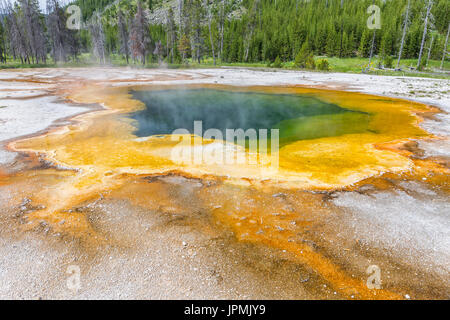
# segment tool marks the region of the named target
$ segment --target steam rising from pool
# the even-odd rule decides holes
[[[213,128],[218,129],[224,133],[226,129],[280,129],[280,144],[286,144],[297,140],[314,139],[324,137],[337,136],[345,134],[368,132],[368,127],[370,115],[366,113],[353,111],[342,108],[337,105],[324,102],[314,97],[304,95],[274,94],[251,92],[240,92],[214,89],[202,88],[200,89],[180,89],[137,91],[132,92],[133,98],[145,102],[146,108],[132,114],[132,118],[138,121],[138,125],[135,134],[140,137],[169,134],[178,129],[186,129],[193,133],[194,121],[202,121],[204,130]]]

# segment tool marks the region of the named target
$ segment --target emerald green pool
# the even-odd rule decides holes
[[[314,97],[294,94],[275,94],[255,92],[240,92],[216,89],[203,88],[197,89],[175,89],[148,91],[132,91],[133,98],[145,102],[146,108],[131,115],[137,122],[136,135],[142,137],[156,135],[171,134],[174,130],[184,128],[194,133],[194,121],[203,121],[203,131],[212,128],[221,130],[225,134],[225,129],[279,129],[280,145],[284,145],[299,140],[336,136],[353,133],[367,132],[371,114],[348,110],[337,105],[324,102]]]

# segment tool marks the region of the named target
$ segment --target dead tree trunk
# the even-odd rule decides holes
[[[374,29],[372,40],[371,49],[370,53],[369,60],[366,70],[366,72],[369,71],[371,63],[372,58],[373,56],[375,43],[376,35],[376,29]]]
[[[432,6],[433,6],[433,0],[429,0],[427,7],[427,10],[424,23],[424,30],[421,45],[418,60],[417,69],[420,69],[421,60],[423,52],[423,49],[425,42],[427,34],[427,32],[428,22]]]
[[[440,67],[441,70],[443,70],[444,62],[447,55],[448,54],[447,49],[448,41],[450,30],[450,24],[449,22],[448,31],[446,37],[445,45],[444,46],[442,59]]]
[[[211,6],[208,6],[208,25],[209,29],[210,43],[212,51],[213,60],[214,62],[214,66],[216,66],[215,46],[214,44],[212,30],[212,17]]]
[[[398,62],[397,60],[397,65],[396,69],[399,69],[401,58],[404,46],[404,44],[408,27],[409,21],[410,2],[410,0],[408,0],[407,8],[406,10],[404,24],[403,28],[403,32],[401,42],[399,53]]]
[[[224,34],[224,26],[226,17],[225,4],[225,0],[222,0],[221,2],[220,17],[219,29],[220,37],[220,47],[218,55],[220,60],[223,61],[223,54]]]
[[[434,40],[434,33],[432,36],[430,45],[428,51],[426,66],[428,67],[428,63],[430,59],[431,53],[432,48]]]
[[[376,29],[372,29],[374,30],[372,40],[370,53],[369,60],[366,70],[366,72],[369,71],[371,62],[373,56],[375,43],[376,37]],[[375,0],[373,0],[373,4],[375,4]]]

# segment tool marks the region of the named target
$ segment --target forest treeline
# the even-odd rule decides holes
[[[200,63],[206,58],[228,63],[241,62],[269,62],[294,61],[297,67],[315,68],[312,56],[345,57],[382,57],[389,68],[396,64],[398,56],[405,58],[419,58],[419,63],[431,59],[445,60],[447,54],[450,20],[449,13],[450,1],[445,0],[210,0],[78,0],[63,5],[59,0],[48,0],[45,10],[39,9],[38,0],[18,0],[12,5],[10,1],[5,0],[1,3],[0,28],[0,58],[2,62],[14,59],[26,63],[46,63],[49,56],[55,62],[77,61],[80,54],[89,52],[101,63],[108,63],[112,55],[119,55],[128,63],[185,63],[188,59]],[[68,28],[67,20],[73,18],[73,14],[66,11],[68,4],[75,4],[81,8],[82,18],[80,30]],[[369,29],[367,23],[370,14],[366,11],[373,3],[381,9],[381,23],[379,29]]]

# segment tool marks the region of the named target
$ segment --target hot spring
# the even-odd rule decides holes
[[[134,134],[140,137],[171,134],[178,129],[186,129],[190,132],[194,133],[194,121],[202,121],[203,130],[212,129],[218,129],[225,135],[226,129],[254,129],[258,131],[262,129],[279,129],[280,145],[285,145],[295,141],[337,136],[348,134],[369,132],[370,113],[349,110],[334,104],[325,102],[315,97],[298,94],[279,94],[255,92],[240,92],[236,91],[206,88],[181,88],[172,89],[137,91],[131,92],[134,99],[142,101],[145,105],[144,109],[133,113],[131,117],[137,121],[137,128]]]

